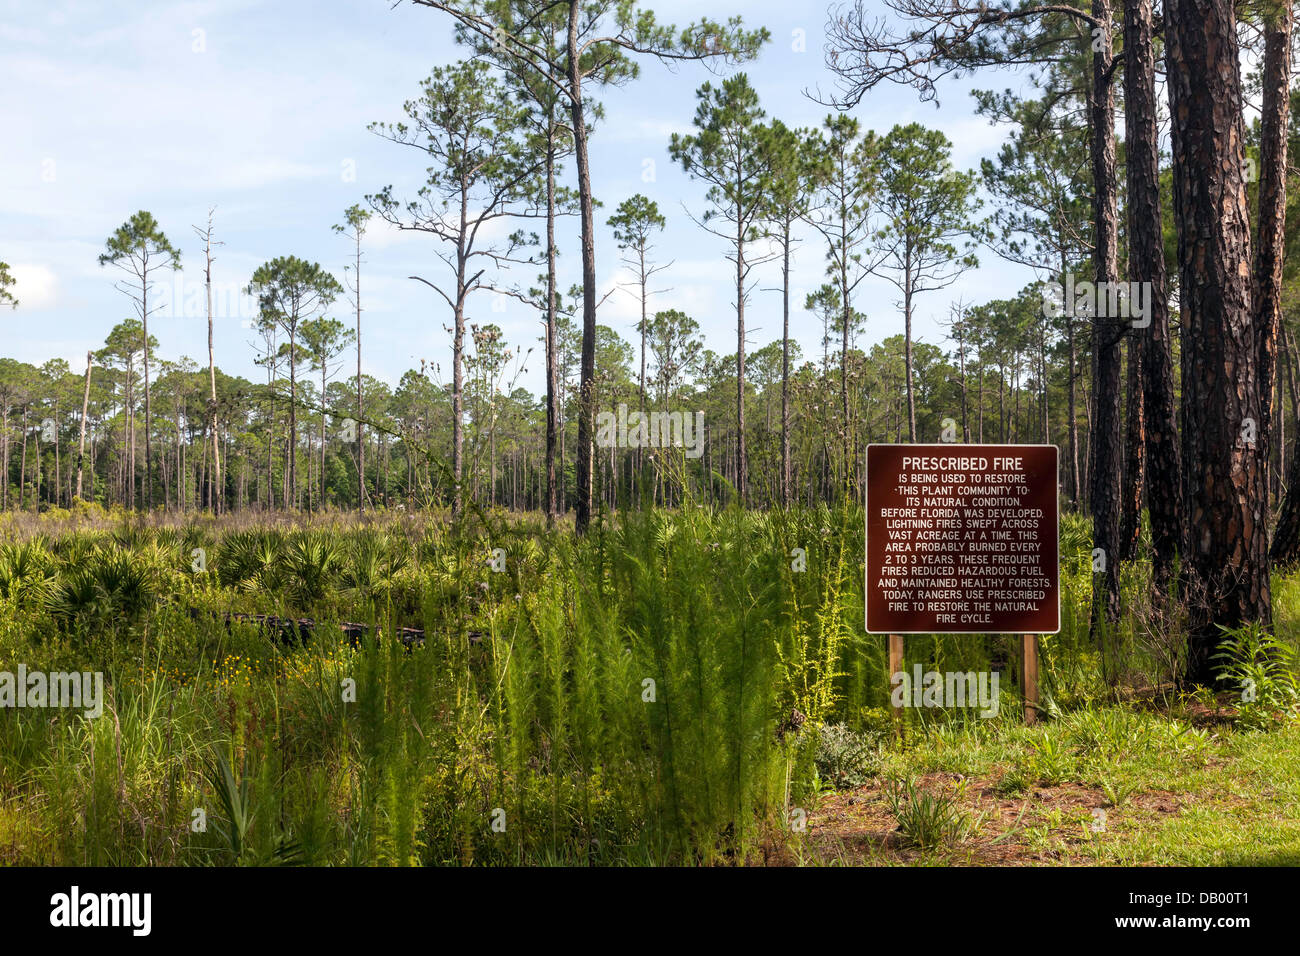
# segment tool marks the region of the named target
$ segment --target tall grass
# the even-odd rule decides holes
[[[454,526],[436,515],[352,519],[326,515],[306,524],[197,521],[182,525],[103,520],[20,537],[0,548],[0,669],[103,670],[108,690],[104,716],[92,722],[71,711],[0,711],[0,862],[82,864],[289,864],[742,863],[790,839],[792,812],[816,800],[818,730],[831,724],[847,733],[888,727],[884,638],[863,633],[862,513],[847,507],[762,514],[687,508],[608,516],[580,540],[537,519],[486,515]],[[1087,627],[1087,531],[1063,525],[1063,633],[1044,642],[1045,690],[1063,705],[1103,693],[1106,686]],[[1016,669],[1013,641],[1004,637],[909,637],[907,660],[942,670]],[[314,617],[317,625],[306,645],[285,645],[253,624],[224,622],[230,610]],[[1128,668],[1158,668],[1131,632],[1124,636]],[[336,625],[347,620],[373,626],[355,647]],[[424,642],[409,647],[391,636],[399,626],[424,628]],[[967,718],[912,712],[908,720],[932,724]],[[488,562],[497,547],[507,554],[503,573]]]

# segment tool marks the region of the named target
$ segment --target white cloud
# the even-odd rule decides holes
[[[10,270],[16,281],[11,291],[21,304],[21,308],[24,312],[49,308],[58,302],[58,281],[54,272],[42,265],[26,263],[13,263]]]
[[[383,250],[398,245],[418,241],[427,243],[437,241],[428,234],[412,230],[404,230],[386,220],[373,216],[368,224],[363,242],[364,249],[373,250]]]
[[[969,168],[978,164],[980,158],[993,154],[1008,139],[1009,127],[990,124],[984,117],[969,117],[958,120],[934,124],[941,129],[953,144],[953,163],[959,169]]]
[[[144,0],[114,5],[85,0],[0,1],[0,85],[10,94],[0,99],[0,207],[6,216],[0,258],[20,263],[20,311],[41,310],[29,327],[4,314],[5,351],[35,362],[96,346],[130,306],[112,285],[119,276],[95,263],[105,237],[135,209],[151,210],[183,253],[186,285],[201,281],[201,251],[189,228],[215,203],[219,249],[213,279],[228,285],[245,282],[257,264],[275,255],[292,254],[325,264],[341,280],[351,246],[328,229],[347,207],[391,182],[399,196],[415,195],[429,161],[365,131],[371,120],[395,120],[430,68],[460,56],[446,18],[410,4],[248,0]],[[705,184],[692,180],[665,155],[672,133],[690,133],[698,85],[718,78],[697,63],[670,70],[647,59],[639,82],[592,92],[608,111],[592,137],[592,188],[604,207],[595,211],[601,295],[626,278],[605,222],[619,200],[636,191],[657,199],[670,224],[658,243],[657,260],[679,259],[654,285],[672,290],[652,300],[653,309],[678,308],[695,318],[715,352],[735,351],[734,267],[724,259],[726,244],[692,224],[680,206],[703,213]],[[450,366],[449,310],[437,295],[407,276],[446,281],[448,273],[435,251],[448,248],[427,234],[400,231],[374,218],[365,240],[363,335],[367,371],[393,383],[423,356]],[[795,125],[819,125],[827,111],[800,92],[829,80],[821,62],[818,24],[787,2],[746,0],[746,22],[770,26],[774,40],[757,63],[746,66],[768,113]],[[944,90],[944,110],[916,103],[914,91],[882,87],[856,114],[879,132],[912,118],[946,130],[963,169],[999,143],[1005,132],[972,115],[963,88]],[[809,240],[796,255],[791,334],[812,341],[821,336],[818,322],[802,309],[804,291],[822,282],[822,244]],[[781,334],[777,268],[765,265],[746,313],[753,348]],[[471,319],[501,323],[515,348],[537,346],[537,315],[512,300],[504,313],[493,312],[489,292],[471,300]],[[218,360],[226,371],[260,379],[245,330],[229,317],[217,326]],[[165,356],[206,354],[206,322],[159,319],[158,336]],[[602,304],[599,320],[631,341],[640,309],[636,296],[618,290]],[[867,337],[895,333],[900,326],[892,290],[874,287],[861,296],[872,317]],[[559,223],[560,290],[580,280],[578,220],[570,216]],[[661,23],[727,15],[736,3],[656,0]],[[1022,283],[986,266],[978,295],[1004,295]],[[533,285],[541,267],[518,266],[492,277],[503,285]],[[807,28],[807,52],[797,56],[788,47],[791,27]],[[524,384],[538,392],[545,384],[535,354]],[[922,308],[943,315],[949,296],[937,293]],[[495,240],[520,224],[501,220],[489,234]],[[205,53],[194,51],[194,29],[204,29]],[[334,312],[347,321],[351,307],[341,298]],[[646,158],[655,160],[657,178],[646,181]],[[347,160],[355,161],[355,179],[339,174]],[[573,186],[571,162],[562,181]],[[61,340],[40,338],[56,328]]]

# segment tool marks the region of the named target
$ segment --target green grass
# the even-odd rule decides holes
[[[104,671],[105,716],[90,722],[68,711],[0,710],[0,863],[120,865],[278,864],[345,865],[661,864],[979,862],[1010,853],[1029,862],[1296,862],[1300,739],[1285,707],[1251,733],[1204,721],[1205,703],[1172,694],[1177,625],[1150,612],[1141,563],[1125,569],[1127,617],[1100,654],[1087,632],[1089,542],[1085,522],[1063,519],[1063,632],[1042,641],[1045,724],[1020,726],[1015,639],[965,636],[908,638],[906,662],[940,670],[1003,670],[1001,712],[987,721],[967,711],[907,710],[904,740],[893,740],[883,638],[863,634],[861,511],[818,509],[768,514],[698,510],[612,516],[580,540],[533,517],[483,515],[452,526],[440,514],[257,520],[247,516],[183,523],[104,516],[0,519],[0,655],[6,669]],[[226,610],[312,617],[320,624],[306,645],[285,646],[250,624],[223,625]],[[882,835],[901,827],[902,839],[847,842],[825,810],[853,790]],[[424,628],[424,645],[409,649],[389,637],[351,646],[336,625],[344,621]],[[1277,586],[1278,640],[1292,648],[1300,631],[1300,593],[1288,578]],[[1088,831],[1093,802],[1107,811],[1105,831]],[[1054,807],[1035,796],[1046,788],[1074,795]],[[488,567],[494,548],[508,555],[503,574]],[[807,571],[793,570],[792,549],[807,549]],[[1269,667],[1241,671],[1286,682]],[[791,825],[808,807],[809,830]],[[1152,799],[1177,806],[1158,814]]]
[[[878,784],[859,791],[847,822],[837,812],[846,806],[841,796],[828,797],[814,818],[813,838],[820,860],[893,864],[1021,864],[1234,866],[1300,864],[1300,726],[1293,721],[1277,732],[1240,731],[1227,724],[1198,728],[1166,713],[1143,713],[1121,705],[1095,706],[1031,729],[1005,726],[985,735],[965,731],[929,734],[885,755]],[[864,830],[871,838],[846,850],[842,834]],[[896,833],[905,849],[891,845],[889,837]]]

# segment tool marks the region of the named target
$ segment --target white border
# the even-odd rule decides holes
[[[1060,446],[1050,443],[990,443],[980,444],[955,442],[951,443],[869,443],[864,456],[864,624],[867,634],[930,634],[997,635],[1031,633],[1044,634],[1059,634],[1061,629],[1061,564],[1059,524],[1060,520]],[[981,630],[977,631],[925,630],[902,631],[898,630],[872,631],[867,620],[868,606],[866,589],[871,587],[868,575],[868,559],[866,537],[870,512],[869,493],[870,485],[868,467],[870,449],[874,447],[907,448],[939,448],[951,451],[955,449],[972,450],[994,448],[1053,448],[1055,479],[1054,485],[1057,547],[1057,564],[1055,570],[1055,578],[1057,602],[1057,625],[1055,630],[1031,632]]]

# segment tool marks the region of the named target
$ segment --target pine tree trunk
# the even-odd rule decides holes
[[[217,419],[218,405],[216,385],[213,333],[213,314],[211,276],[211,218],[209,224],[205,245],[205,284],[207,319],[210,386],[210,394],[208,412],[208,422],[212,444],[211,448],[213,469],[212,490],[210,496],[210,507],[215,515],[222,511],[222,491],[223,487]]]
[[[142,279],[141,313],[143,332],[143,365],[144,383],[145,457],[144,494],[146,510],[151,510],[153,505],[151,439],[151,392],[149,368],[149,339],[147,323],[148,313],[148,283],[146,270]]]
[[[469,198],[467,188],[462,182],[460,206],[460,228],[458,233],[457,266],[457,292],[453,320],[452,461],[452,517],[458,517],[462,512],[464,502],[463,497],[464,389],[464,357],[465,300],[467,296],[466,279],[467,266],[464,245],[466,240]],[[383,443],[381,438],[380,453],[383,457]]]
[[[293,508],[298,504],[297,494],[298,486],[296,466],[297,462],[297,439],[296,364],[296,315],[290,329],[290,339],[288,356],[291,398],[289,412],[288,463],[286,479],[286,507]]]
[[[745,381],[745,322],[744,255],[745,237],[742,206],[738,201],[736,212],[737,231],[736,240],[736,294],[738,351],[737,356],[737,458],[736,485],[741,505],[745,507],[748,503],[748,464],[746,443],[744,391]],[[743,195],[743,184],[737,181],[737,196]]]
[[[576,471],[577,495],[575,522],[576,531],[581,534],[587,530],[592,517],[593,433],[595,412],[594,373],[596,310],[596,288],[593,201],[591,187],[586,122],[581,90],[580,37],[581,16],[584,6],[579,0],[569,0],[567,60],[572,127],[578,181],[581,228],[581,252],[583,283],[583,325],[580,370],[579,412]]]
[[[1175,405],[1173,361],[1170,337],[1159,187],[1158,111],[1155,96],[1155,60],[1152,0],[1124,0],[1126,153],[1130,280],[1149,283],[1149,326],[1133,331],[1140,341],[1146,436],[1147,501],[1153,553],[1153,589],[1164,592],[1178,554],[1184,550],[1185,532],[1181,496],[1182,474]]]
[[[559,421],[559,396],[556,327],[557,322],[556,299],[557,288],[555,234],[555,217],[556,213],[554,149],[549,147],[546,166],[547,214],[546,234],[547,248],[547,275],[546,348],[547,404],[546,408],[545,503],[548,525],[553,527],[559,515],[559,501],[556,470]],[[551,129],[548,142],[553,142],[555,132]]]
[[[77,480],[75,498],[83,501],[83,468],[87,419],[92,366],[93,362],[93,353],[88,351],[80,429],[79,447],[77,461]],[[92,469],[92,487],[93,485],[93,467]]]
[[[908,268],[909,274],[905,280],[906,285],[903,302],[905,323],[904,358],[905,362],[908,441],[914,444],[917,440],[913,366],[912,331],[912,283],[909,264]]]
[[[840,242],[839,263],[841,294],[843,302],[840,375],[841,408],[844,436],[843,479],[847,484],[851,460],[853,440],[849,418],[849,405],[847,380],[848,374],[849,333],[851,325],[852,310],[847,272],[848,241],[847,234],[847,211],[841,202],[840,211]]]
[[[358,225],[356,235],[356,284],[355,288],[356,302],[356,411],[357,419],[355,429],[358,484],[358,511],[363,514],[365,509],[365,470],[363,428],[362,420],[364,413],[362,393],[362,384],[361,281],[361,229]]]
[[[1126,428],[1123,503],[1121,519],[1121,560],[1130,561],[1136,557],[1141,528],[1141,517],[1146,491],[1146,449],[1142,343],[1130,331],[1126,349],[1126,388],[1128,400]]]
[[[1175,214],[1178,226],[1183,335],[1183,444],[1189,532],[1187,605],[1191,614],[1186,677],[1194,683],[1211,684],[1224,628],[1252,620],[1271,625],[1267,531],[1266,469],[1258,436],[1261,402],[1256,333],[1251,309],[1249,220],[1244,172],[1244,129],[1235,17],[1232,0],[1171,0],[1167,6],[1168,80],[1171,104]]]
[[[1262,392],[1276,376],[1279,329],[1281,325],[1281,298],[1285,235],[1291,41],[1294,14],[1290,3],[1282,3],[1267,26],[1263,72],[1258,227],[1252,286],[1252,305],[1256,330],[1262,406],[1260,432],[1267,442],[1271,436],[1270,423],[1275,416],[1271,388],[1267,397]],[[1292,531],[1285,539],[1280,533],[1280,522],[1272,546],[1274,558],[1293,562],[1300,551],[1300,535]],[[1288,526],[1294,526],[1297,520],[1286,513],[1300,507],[1293,493],[1288,493],[1282,507]],[[1279,462],[1285,450],[1279,446]],[[1288,488],[1297,487],[1288,480]],[[1278,414],[1279,423],[1285,415]]]
[[[1093,626],[1116,621],[1119,615],[1119,579],[1122,441],[1120,403],[1122,392],[1121,344],[1124,332],[1117,318],[1104,315],[1107,310],[1099,307],[1094,318],[1094,416],[1090,422],[1092,466],[1090,470],[1094,547],[1103,551],[1105,569],[1094,583]],[[1111,36],[1112,13],[1110,0],[1094,0],[1091,11],[1102,27],[1094,36],[1093,74],[1089,98],[1093,187],[1095,289],[1111,289],[1117,280],[1117,192],[1113,96],[1109,73],[1113,55]]]
[[[789,334],[790,304],[790,230],[788,220],[785,225],[783,244],[783,315],[781,408],[782,430],[781,501],[788,509],[792,503],[791,472],[789,382],[790,365]]]

